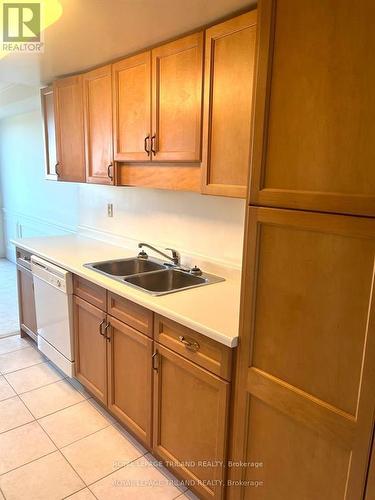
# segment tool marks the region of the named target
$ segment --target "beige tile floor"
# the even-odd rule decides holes
[[[197,498],[183,486],[163,467],[102,408],[90,396],[76,381],[66,378],[35,349],[31,342],[17,337],[9,337],[0,340],[0,500],[56,500],[68,498],[72,500],[153,499],[157,500],[190,499]]]

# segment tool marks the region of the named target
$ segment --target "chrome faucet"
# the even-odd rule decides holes
[[[176,266],[180,266],[180,256],[179,252],[172,248],[167,248],[164,250],[168,250],[172,252],[172,256],[170,256],[164,253],[152,246],[146,243],[139,243],[138,246],[140,248],[146,247],[150,249],[164,257],[172,261]],[[147,256],[144,252],[142,253],[146,255]]]

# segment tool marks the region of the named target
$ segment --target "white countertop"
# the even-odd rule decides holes
[[[131,250],[78,235],[37,237],[12,240],[13,244],[45,259],[101,286],[108,290],[135,302],[221,343],[230,347],[236,347],[238,340],[240,292],[240,280],[232,278],[223,282],[182,291],[162,296],[153,296],[145,292],[140,291],[82,266],[87,263],[122,258],[133,257],[137,255],[137,249]]]

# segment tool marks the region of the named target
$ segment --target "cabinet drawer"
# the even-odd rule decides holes
[[[153,332],[153,312],[129,300],[112,293],[108,291],[108,314],[129,325],[152,338]]]
[[[105,289],[91,282],[76,275],[74,275],[74,281],[73,279],[74,289],[74,294],[85,300],[91,304],[95,306],[104,311],[106,310],[106,295],[107,293]]]
[[[232,354],[232,349],[219,343],[173,321],[159,315],[155,315],[155,340],[161,344],[180,354],[198,365],[227,380],[231,380]]]

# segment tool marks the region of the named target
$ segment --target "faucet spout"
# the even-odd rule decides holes
[[[140,242],[137,247],[141,248],[145,247],[150,249],[155,252],[167,259],[172,261],[176,266],[180,266],[180,255],[178,251],[172,248],[166,248],[166,250],[168,250],[172,252],[172,256],[169,256],[169,255],[165,253],[146,243]]]

